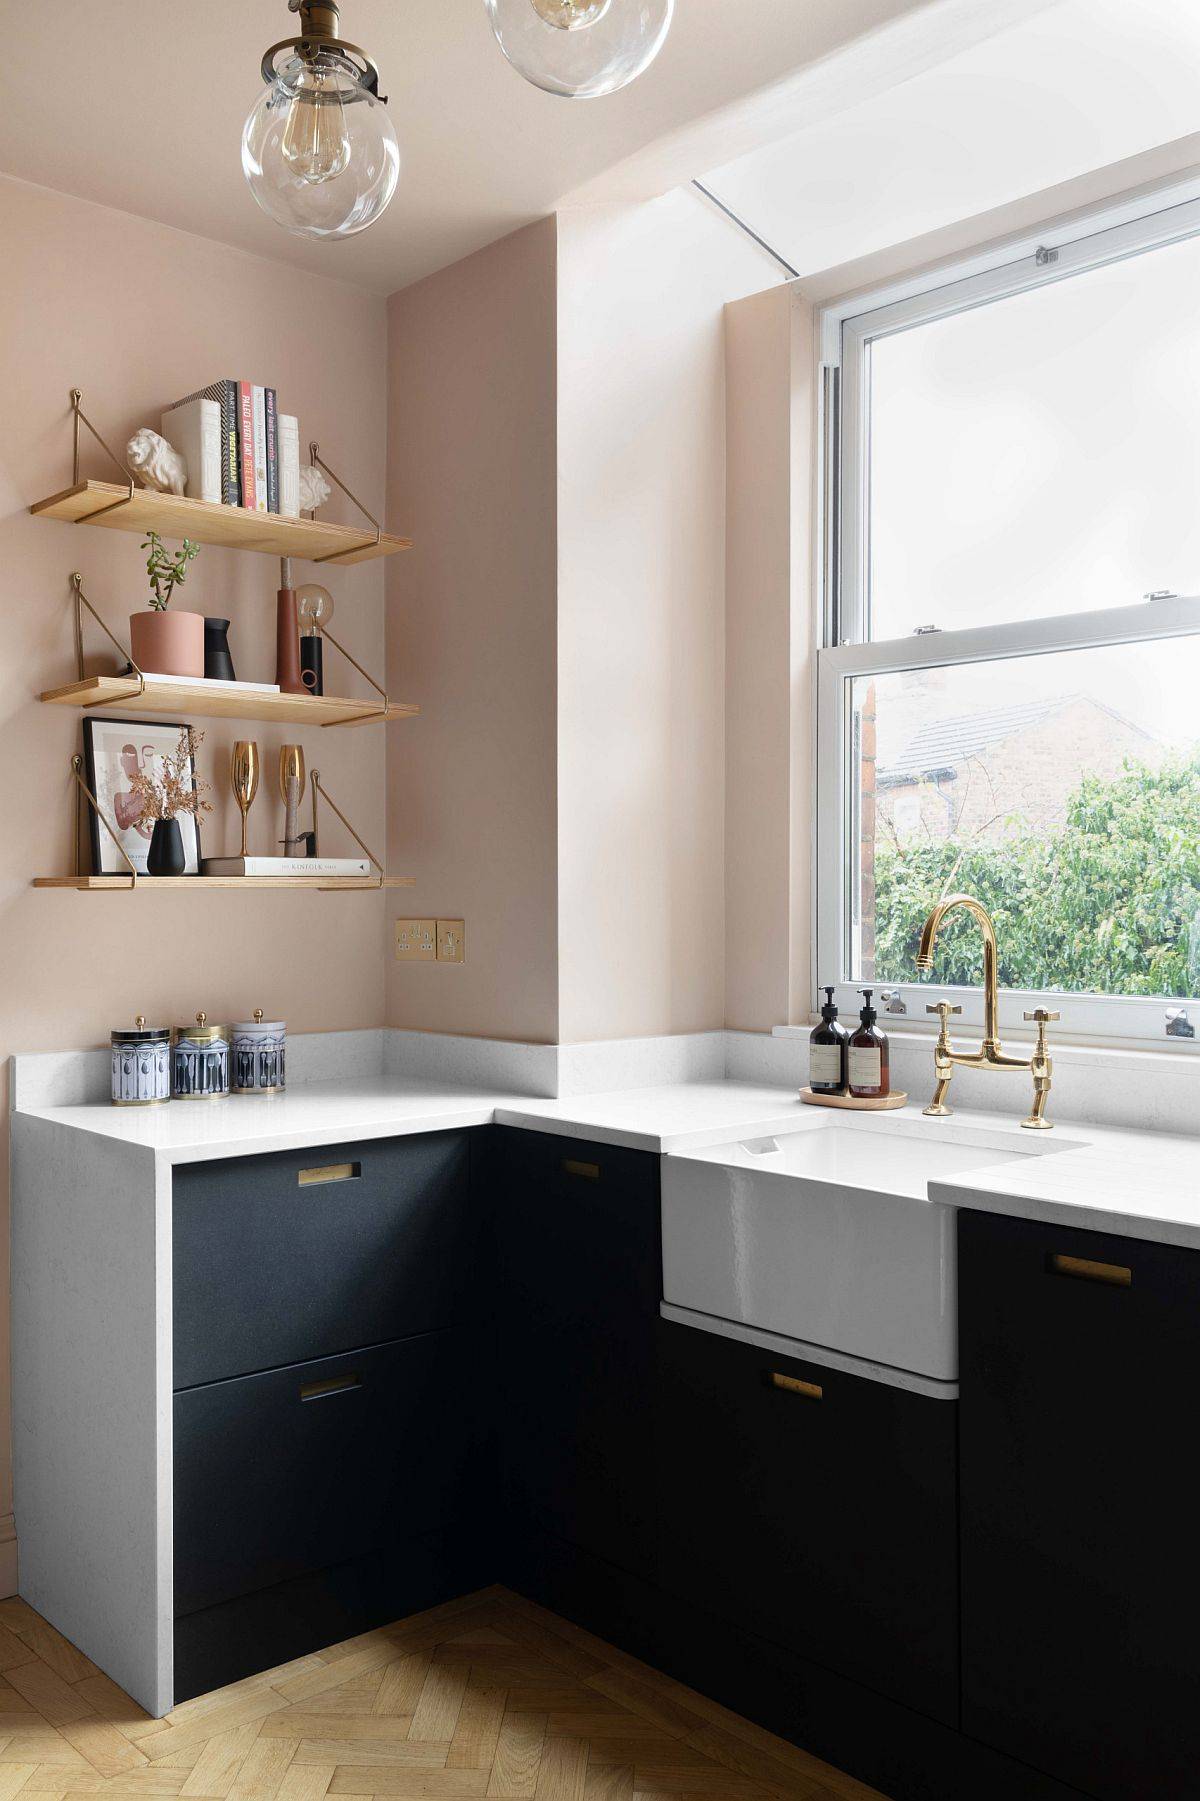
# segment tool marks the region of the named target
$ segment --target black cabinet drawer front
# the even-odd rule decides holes
[[[487,1410],[470,1335],[455,1330],[176,1393],[174,1405],[175,1609],[180,1616],[438,1528],[459,1517],[478,1485],[482,1422]]]
[[[621,1320],[635,1311],[656,1317],[662,1294],[659,1159],[651,1153],[513,1129],[500,1134],[497,1233],[503,1268],[506,1305],[516,1320],[541,1319],[573,1323]]]
[[[957,1718],[957,1646],[956,1403],[920,1396],[680,1326],[665,1327],[658,1442],[663,1512],[663,1582],[675,1594],[702,1601],[713,1613],[949,1723]]]
[[[480,1235],[469,1191],[470,1134],[449,1132],[229,1160],[179,1168],[174,1178],[174,1388],[181,1389],[444,1327],[470,1311]]]
[[[963,1721],[966,1732],[1105,1801],[1192,1801],[1198,1790],[1200,1720],[1195,1705],[1194,1617],[1200,1602],[1200,1566],[1193,1554],[1196,1462],[1189,1425],[1200,1353],[1200,1253],[1139,1240],[966,1212],[959,1219],[963,1580]]]

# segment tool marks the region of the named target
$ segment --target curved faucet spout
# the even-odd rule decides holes
[[[994,1056],[998,1054],[998,948],[994,921],[985,906],[974,897],[965,893],[956,893],[945,898],[936,905],[927,917],[923,928],[917,962],[918,969],[927,970],[933,968],[933,952],[938,933],[945,918],[951,911],[961,908],[969,913],[979,926],[983,942],[983,976],[985,1011],[984,1050]]]

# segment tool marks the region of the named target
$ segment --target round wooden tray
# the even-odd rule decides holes
[[[904,1107],[908,1101],[908,1093],[896,1091],[883,1098],[860,1098],[847,1095],[828,1095],[815,1093],[807,1086],[799,1091],[799,1099],[807,1104],[837,1109],[865,1111],[883,1111],[894,1110]]]

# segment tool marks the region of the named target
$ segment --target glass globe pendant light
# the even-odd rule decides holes
[[[494,34],[506,58],[528,81],[550,93],[575,99],[608,95],[627,85],[646,69],[661,49],[673,17],[674,0],[484,0]]]
[[[349,237],[371,226],[388,205],[396,188],[400,164],[399,147],[373,60],[356,46],[340,39],[337,0],[288,0],[290,10],[300,14],[301,36],[272,45],[261,61],[265,86],[247,117],[242,139],[242,168],[257,203],[280,225],[299,236],[322,239]]]

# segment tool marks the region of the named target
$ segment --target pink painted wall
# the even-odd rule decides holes
[[[811,1003],[810,961],[814,614],[813,449],[816,413],[813,307],[789,284],[728,306],[725,318],[727,465],[725,605],[726,661],[725,836],[726,1025],[760,1031],[807,1016]]]
[[[302,1031],[381,1025],[385,1006],[379,978],[385,903],[375,895],[197,894],[193,897],[33,891],[31,877],[71,870],[74,803],[68,760],[82,738],[78,712],[36,704],[36,692],[74,679],[69,574],[80,568],[89,596],[120,634],[146,591],[139,536],[31,519],[26,506],[70,483],[69,388],[80,385],[88,414],[117,449],[142,422],[157,426],[162,405],[225,374],[264,378],[374,512],[384,505],[386,317],[380,298],[75,199],[4,179],[0,184],[0,235],[6,262],[0,293],[0,390],[4,397],[0,458],[0,760],[5,779],[0,854],[0,1061],[17,1051],[101,1045],[112,1027],[141,1012],[160,1022],[241,1016],[258,1004]],[[193,566],[181,602],[193,610],[230,616],[235,665],[244,679],[273,679],[275,561],[206,547]],[[305,752],[369,843],[384,839],[384,745],[381,731],[305,731]],[[265,852],[279,832],[282,810],[269,771],[285,732],[210,720],[200,764],[213,783],[216,810],[204,827],[206,849],[237,849],[237,812],[228,791],[228,744],[237,736],[258,736],[267,773],[251,818],[252,847]],[[383,574],[368,564],[324,576],[337,601],[336,631],[368,667],[383,664]],[[6,1421],[0,1412],[0,1558],[10,1504]],[[114,667],[91,627],[89,668]],[[102,452],[87,450],[83,472],[107,477]],[[7,1322],[0,1316],[0,1356],[7,1357]],[[8,1244],[6,1194],[0,1242]],[[327,848],[342,848],[334,825]]]
[[[393,866],[419,869],[422,883],[412,896],[393,896],[388,916],[463,916],[468,924],[465,965],[395,964],[388,946],[387,1021],[396,1026],[544,1042],[559,1038],[556,831],[556,227],[552,218],[524,229],[392,297],[388,305],[389,395],[388,514],[417,539],[414,551],[388,565],[389,687],[423,707],[422,716],[388,735],[389,856]]]
[[[689,188],[652,202],[579,208],[559,215],[559,599],[558,798],[560,1037],[574,1041],[693,1031],[722,1026],[725,1010],[725,579],[726,423],[724,305],[781,280],[778,265]]]

